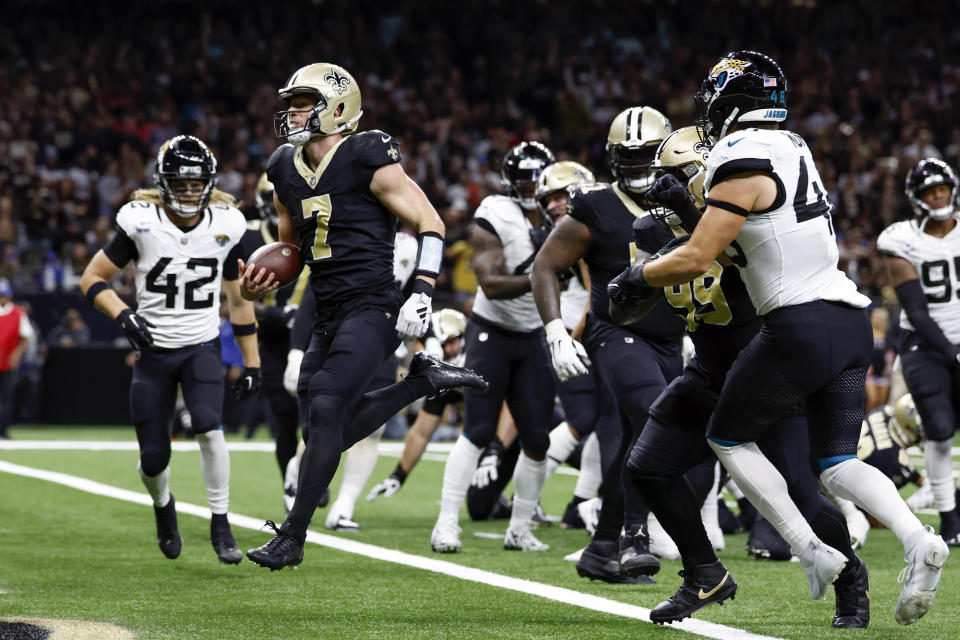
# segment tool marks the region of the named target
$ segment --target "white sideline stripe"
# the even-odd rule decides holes
[[[137,441],[81,441],[43,440],[39,441],[17,440],[0,440],[0,450],[70,450],[93,451],[138,451]],[[276,445],[272,442],[227,442],[229,451],[252,452],[274,452]],[[445,462],[448,454],[452,449],[453,443],[429,443],[421,459],[436,462]],[[381,456],[400,458],[404,447],[404,442],[380,442],[378,451]],[[199,447],[196,441],[171,441],[171,450],[180,452],[199,451]],[[554,472],[563,475],[578,476],[579,472],[572,467],[560,467]]]
[[[565,588],[507,576],[450,562],[416,555],[308,530],[306,540],[312,543],[350,553],[445,575],[464,580],[502,588],[600,612],[635,619],[649,624],[649,609]],[[13,474],[51,482],[90,493],[144,505],[153,505],[149,495],[115,487],[80,477],[0,461],[0,472]],[[744,630],[696,619],[689,619],[673,624],[671,628],[719,640],[781,640],[774,637],[757,634]],[[262,530],[264,520],[231,513],[228,518],[232,525],[254,530]],[[210,509],[178,500],[175,507],[178,512],[210,519]]]

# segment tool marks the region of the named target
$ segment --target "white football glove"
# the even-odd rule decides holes
[[[390,476],[373,487],[366,497],[367,501],[372,501],[381,496],[381,495],[386,498],[392,497],[402,486],[400,482],[397,478]]]
[[[301,364],[304,354],[303,350],[297,349],[291,349],[288,353],[287,364],[283,376],[283,385],[286,391],[292,396],[297,397],[297,389]]]
[[[498,479],[498,470],[500,459],[499,455],[495,453],[491,453],[481,459],[477,468],[474,473],[470,484],[481,489]]]
[[[546,338],[550,348],[552,363],[558,377],[562,381],[588,373],[588,368],[590,361],[584,348],[579,342],[572,339],[563,325],[562,320],[558,318],[551,321],[545,325]]]
[[[432,301],[431,297],[422,292],[412,294],[400,309],[396,325],[396,329],[400,338],[404,340],[412,340],[422,337],[426,332],[429,325],[432,312]]]

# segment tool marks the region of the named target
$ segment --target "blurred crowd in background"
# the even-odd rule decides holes
[[[447,264],[436,294],[444,306],[467,306],[476,285],[464,236],[471,215],[484,196],[499,191],[499,161],[510,146],[523,139],[543,140],[562,159],[574,159],[590,167],[601,181],[610,178],[603,144],[613,116],[628,105],[651,105],[668,114],[675,128],[693,123],[693,95],[714,60],[731,49],[754,48],[778,59],[789,80],[787,127],[808,139],[829,192],[843,268],[876,303],[894,313],[896,303],[875,250],[875,238],[886,225],[911,214],[902,190],[905,173],[921,157],[938,156],[957,168],[960,150],[960,23],[950,19],[956,3],[940,0],[920,4],[861,0],[849,2],[746,0],[691,3],[667,0],[569,2],[469,0],[458,2],[288,2],[281,5],[224,2],[74,3],[17,0],[6,4],[0,31],[0,275],[12,283],[16,298],[30,304],[44,343],[68,347],[120,336],[109,323],[86,328],[93,312],[77,294],[80,275],[93,254],[111,238],[115,213],[135,189],[152,185],[154,157],[160,144],[177,133],[190,133],[209,143],[219,161],[219,187],[241,199],[246,216],[255,218],[254,188],[265,161],[276,146],[271,115],[281,108],[275,92],[300,65],[324,59],[343,65],[357,78],[364,98],[360,129],[383,129],[400,140],[406,169],[426,192],[447,224]],[[134,293],[131,269],[114,285],[122,295]]]

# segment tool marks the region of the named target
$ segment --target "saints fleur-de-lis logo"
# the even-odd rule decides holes
[[[350,78],[346,76],[340,75],[336,69],[332,69],[331,72],[324,76],[324,81],[328,83],[340,95],[344,94],[347,90],[347,86],[350,82]]]

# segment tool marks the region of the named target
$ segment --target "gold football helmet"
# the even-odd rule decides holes
[[[704,197],[704,186],[706,175],[706,165],[710,149],[709,145],[701,141],[702,133],[697,126],[687,126],[672,132],[663,141],[657,149],[651,168],[655,178],[667,173],[674,175],[682,184],[686,185],[698,209],[705,207]]]
[[[548,197],[563,190],[568,193],[578,186],[594,183],[595,179],[591,171],[579,163],[571,161],[561,161],[546,167],[540,175],[536,187],[535,197],[541,208],[549,214],[547,207],[547,202]]]
[[[657,148],[661,142],[672,130],[669,120],[659,111],[651,107],[636,106],[626,109],[617,115],[610,126],[606,147],[609,157],[612,171],[620,188],[638,195],[647,191],[654,182],[649,170]]]
[[[442,344],[451,339],[463,335],[466,328],[467,320],[463,313],[451,308],[446,308],[438,311],[432,315],[431,320],[433,327],[433,333]]]
[[[275,226],[279,224],[279,216],[273,201],[273,197],[275,189],[273,184],[269,181],[265,171],[260,177],[256,185],[255,198],[256,207],[262,219]]]
[[[357,124],[362,114],[360,89],[355,79],[343,68],[334,64],[321,62],[308,65],[295,71],[278,93],[280,99],[288,108],[294,96],[307,95],[316,98],[316,105],[311,109],[303,128],[291,129],[288,111],[281,111],[274,114],[275,137],[299,146],[309,141],[312,137],[339,134],[348,135],[356,130]]]
[[[900,440],[900,447],[907,447],[916,444],[925,438],[921,420],[911,394],[905,394],[895,404],[892,411],[895,422],[891,431],[893,436]]]

